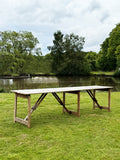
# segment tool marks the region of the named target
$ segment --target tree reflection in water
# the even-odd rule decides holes
[[[45,88],[60,87],[81,86],[98,85],[109,86],[113,86],[113,90],[111,91],[120,91],[120,78],[109,77],[103,76],[81,76],[83,77],[75,76],[63,76],[59,77],[53,76],[39,76],[41,77],[36,77],[21,79],[0,79],[0,89],[4,89],[4,91],[8,92],[13,89],[25,89]]]

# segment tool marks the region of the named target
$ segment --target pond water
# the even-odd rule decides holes
[[[81,86],[98,85],[102,85],[113,86],[113,90],[111,91],[120,91],[120,78],[109,77],[101,76],[93,76],[75,77],[71,76],[67,77],[46,76],[39,76],[41,77],[36,77],[21,79],[0,79],[0,91],[1,89],[4,90],[6,92],[10,92],[10,90],[15,89],[28,89],[43,88],[60,87],[64,87],[77,86]]]

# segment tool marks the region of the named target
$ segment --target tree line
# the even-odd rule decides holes
[[[50,65],[51,59],[49,62],[49,56],[43,57],[42,55],[41,48],[37,47],[36,47],[39,43],[38,39],[36,37],[35,38],[31,32],[24,31],[20,32],[10,31],[3,31],[5,32],[0,32],[0,75],[15,75],[13,76],[30,74],[39,73],[47,73],[51,72],[49,67],[51,64]],[[47,63],[47,68],[46,66]]]
[[[60,31],[56,31],[53,35],[53,46],[47,46],[49,53],[44,56],[42,55],[41,48],[37,47],[39,43],[38,39],[30,32],[24,31],[18,32],[12,31],[8,31],[0,32],[0,75],[15,75],[38,74],[50,74],[52,73],[56,75],[89,75],[91,71],[95,71],[99,70],[104,71],[115,71],[116,75],[120,75],[120,24],[117,24],[115,28],[110,32],[109,37],[107,37],[101,45],[100,51],[97,53],[92,51],[86,52],[83,51],[85,41],[85,37],[82,37],[73,33],[69,34],[64,34]]]

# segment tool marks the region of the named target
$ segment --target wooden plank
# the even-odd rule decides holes
[[[17,97],[28,99],[28,97],[31,95],[23,95],[25,94],[16,93]]]
[[[80,92],[78,91],[67,91],[69,92],[64,92],[66,93],[77,94]]]
[[[108,110],[110,108],[102,106],[101,105],[102,109],[107,109]],[[96,104],[95,107],[95,108],[99,108]]]
[[[11,90],[11,92],[18,93],[20,95],[28,95],[35,94],[48,93],[52,93],[57,92],[55,93],[60,92],[72,92],[84,90],[94,90],[92,89],[101,90],[108,89],[112,89],[112,87],[110,86],[81,86],[79,87],[67,87],[55,88],[51,88],[37,89],[30,89],[16,90]]]
[[[80,115],[77,113],[79,112],[71,111],[71,114],[79,117]]]
[[[21,123],[25,125],[28,125],[28,121],[24,121],[23,119],[16,117],[15,118],[15,122],[17,122]]]

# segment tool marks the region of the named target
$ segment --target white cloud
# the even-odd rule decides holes
[[[21,1],[15,0],[1,0],[0,11],[0,30],[4,31],[5,30],[14,30],[19,31],[24,30],[31,31],[39,40],[44,54],[48,52],[47,47],[48,45],[52,44],[53,37],[53,33],[59,30],[66,34],[72,32],[81,36],[85,37],[85,43],[84,50],[87,51],[92,50],[98,52],[101,44],[115,26],[116,24],[120,22],[119,7],[120,9],[120,1],[118,0],[111,1],[107,0],[69,0],[48,0],[50,1],[42,0],[19,0]]]

